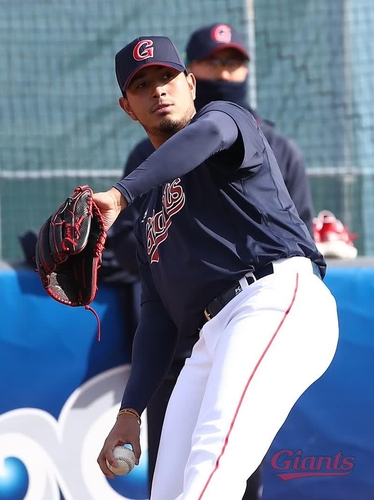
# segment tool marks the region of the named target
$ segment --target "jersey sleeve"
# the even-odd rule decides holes
[[[155,301],[142,304],[138,326],[133,341],[131,373],[122,398],[121,408],[134,408],[141,414],[145,409],[164,379],[172,363],[178,339],[176,327],[171,321],[161,303]]]
[[[234,122],[237,128],[238,133],[238,137],[235,143],[232,147],[223,149],[209,159],[208,163],[210,163],[216,168],[223,172],[230,173],[240,170],[251,171],[252,175],[262,166],[265,147],[258,123],[253,114],[248,110],[234,103],[228,102],[216,101],[203,108],[200,113],[211,112],[217,110],[227,114]]]
[[[130,407],[135,409],[141,414],[144,410],[164,379],[172,363],[178,339],[177,329],[164,307],[154,286],[149,267],[143,257],[143,253],[140,246],[138,256],[142,288],[142,300],[139,323],[134,338],[133,344],[131,373],[122,398],[121,408]]]
[[[231,147],[239,137],[239,131],[236,122],[228,112],[223,112],[217,108],[198,116],[188,125],[171,137],[137,168],[120,182],[114,185],[123,195],[130,205],[135,199],[151,190],[186,174],[214,155]]]
[[[285,184],[299,214],[300,217],[304,222],[313,238],[313,225],[314,209],[310,185],[304,158],[300,149],[291,139],[275,130],[273,125],[266,121],[261,121],[261,128],[273,151],[283,177]]]

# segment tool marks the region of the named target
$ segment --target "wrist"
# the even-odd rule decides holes
[[[117,416],[117,418],[121,416],[122,415],[129,415],[136,419],[139,425],[141,425],[141,417],[140,415],[135,409],[131,408],[121,408],[118,413]]]
[[[120,211],[121,211],[127,207],[128,205],[127,201],[120,191],[113,187],[108,191],[114,200],[117,207]]]

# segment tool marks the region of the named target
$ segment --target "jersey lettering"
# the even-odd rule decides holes
[[[151,40],[142,40],[134,47],[133,52],[133,56],[135,60],[140,61],[144,59],[151,58],[154,56],[154,52],[153,41]]]
[[[172,222],[171,218],[182,209],[185,203],[185,194],[181,185],[179,185],[180,181],[180,177],[171,182],[165,185],[162,198],[162,208],[158,213],[153,212],[152,216],[148,217],[146,227],[147,252],[150,257],[150,263],[159,262],[159,255],[158,248],[161,243],[167,239],[169,227],[171,226]]]

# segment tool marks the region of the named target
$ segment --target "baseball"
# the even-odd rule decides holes
[[[131,449],[121,446],[116,446],[113,451],[113,455],[115,459],[118,463],[118,467],[112,467],[106,460],[107,467],[116,475],[125,475],[131,472],[135,465],[135,457],[134,453]]]

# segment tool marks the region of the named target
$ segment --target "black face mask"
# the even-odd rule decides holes
[[[196,95],[195,104],[197,111],[210,102],[218,100],[230,101],[240,105],[249,110],[249,106],[247,102],[247,80],[240,82],[230,82],[218,80],[205,80],[196,78]]]

